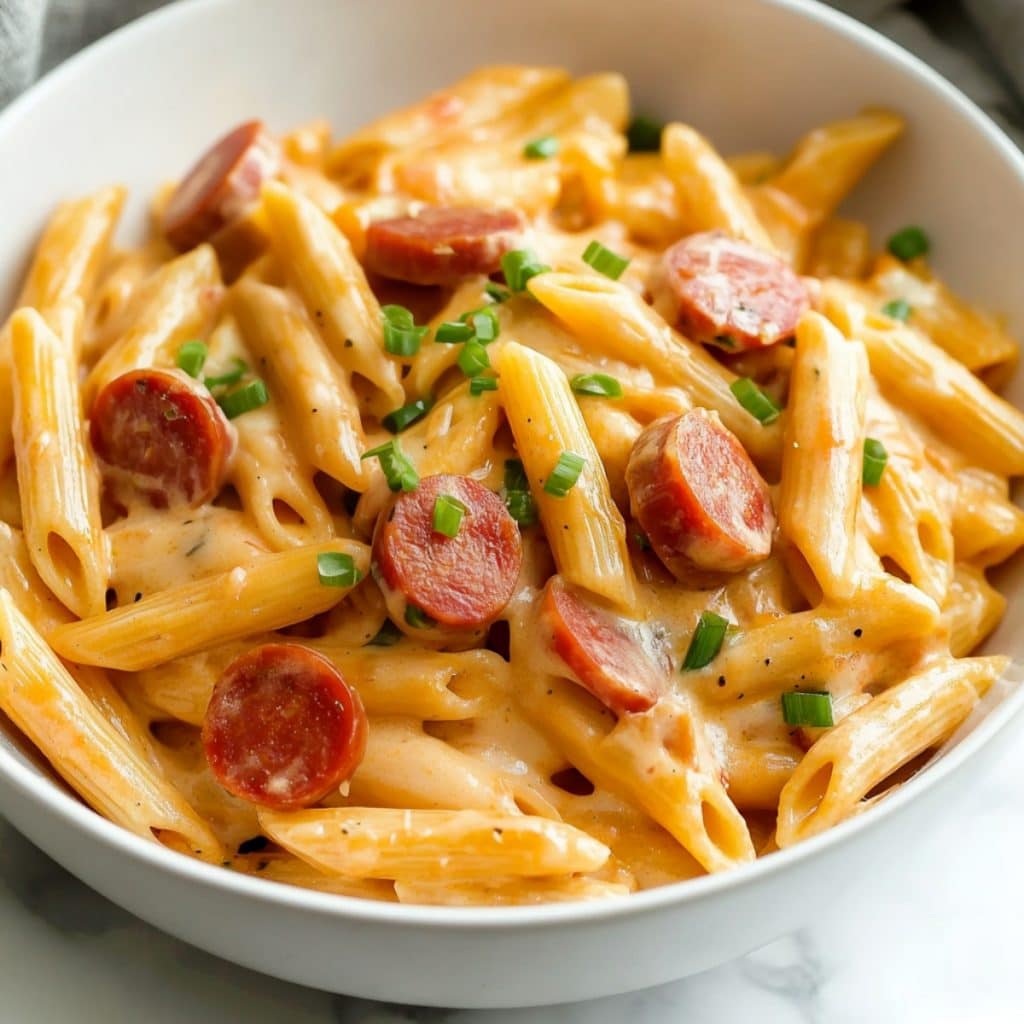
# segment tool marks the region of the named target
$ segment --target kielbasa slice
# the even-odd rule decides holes
[[[368,728],[366,714],[358,694],[349,687],[339,671],[321,654],[297,644],[267,644],[242,654],[228,666],[214,688],[204,721],[202,737],[208,764],[220,784],[237,797],[278,810],[293,810],[314,804],[351,777],[364,755]]]
[[[103,467],[105,481],[119,491],[129,488],[147,497],[154,507],[165,508],[180,505],[195,507],[212,499],[220,489],[235,445],[235,433],[209,392],[178,371],[134,370],[115,378],[98,393],[90,414],[90,441]]]
[[[467,276],[492,274],[499,269],[502,255],[519,244],[523,224],[519,214],[511,210],[489,210],[466,207],[427,207],[414,216],[397,217],[374,222],[366,229],[364,263],[367,269],[381,276],[419,285],[454,285]]]
[[[632,513],[646,534],[654,551],[676,577],[683,579],[694,569],[735,572],[765,559],[771,550],[775,516],[768,489],[739,440],[723,425],[715,413],[698,407],[682,415],[661,418],[648,426],[637,438],[627,463],[626,478]]]
[[[187,173],[171,196],[163,215],[163,232],[168,241],[180,251],[188,250],[205,241],[240,216],[248,206],[258,198],[263,183],[277,174],[281,164],[280,146],[258,119],[240,125],[216,142]]]
[[[390,511],[380,515],[373,543],[373,571],[383,591],[393,621],[416,636],[434,625],[458,632],[484,629],[495,620],[512,596],[522,562],[522,542],[518,527],[500,498],[475,480],[458,475],[438,475],[422,478],[416,490],[398,495]],[[454,538],[434,531],[434,504],[442,495],[452,497],[466,508]]]
[[[671,665],[667,652],[659,649],[652,634],[641,624],[628,621],[598,607],[556,575],[549,580],[541,599],[540,622],[552,650],[565,664],[579,684],[617,715],[643,712],[651,708],[658,700]]]
[[[798,320],[810,306],[809,293],[802,279],[780,257],[718,231],[711,231],[688,236],[669,248],[663,255],[660,271],[676,314],[678,328],[694,341],[715,345],[730,352],[767,347],[793,337]]]

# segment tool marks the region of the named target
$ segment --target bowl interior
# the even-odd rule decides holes
[[[862,185],[847,209],[870,222],[876,243],[908,221],[925,225],[933,239],[938,270],[963,294],[1004,314],[1018,335],[1024,336],[1024,293],[1017,279],[1024,262],[1024,235],[1004,228],[1024,220],[1024,165],[1015,149],[956,92],[881,39],[825,10],[797,0],[632,0],[627,4],[595,4],[590,0],[519,0],[514,4],[488,4],[485,16],[477,0],[342,2],[338,0],[193,0],[151,17],[72,61],[0,117],[0,190],[5,226],[0,238],[0,314],[10,309],[37,234],[57,200],[115,180],[128,184],[133,194],[120,238],[128,242],[144,225],[148,198],[162,181],[179,176],[201,149],[233,123],[258,114],[279,130],[324,115],[339,134],[444,84],[481,63],[520,62],[565,64],[578,71],[620,69],[630,80],[637,110],[693,123],[727,153],[762,148],[785,150],[808,128],[874,104],[896,108],[908,117],[911,130]],[[1024,658],[1024,612],[1014,599],[991,647]],[[0,729],[0,772],[15,763],[40,771]],[[1000,587],[1016,595],[1024,584],[1024,564],[1019,560],[1001,573]],[[1022,697],[1002,690],[987,703],[1006,716]],[[1009,396],[1024,402],[1024,379],[1018,374]],[[65,800],[54,786],[48,800]]]

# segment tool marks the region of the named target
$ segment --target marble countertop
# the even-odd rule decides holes
[[[1020,956],[1024,934],[1024,797],[1024,723],[1018,722],[998,757],[979,774],[973,789],[897,860],[878,867],[885,875],[879,902],[858,905],[852,899],[834,906],[827,920],[732,963],[681,982],[635,994],[570,1006],[516,1011],[446,1011],[387,1006],[321,993],[260,976],[195,950],[148,927],[82,885],[0,820],[0,1016],[2,1024],[119,1024],[123,1022],[211,1024],[399,1024],[408,1020],[436,1024],[657,1024],[756,1021],[760,1024],[1019,1024],[1024,1018]]]

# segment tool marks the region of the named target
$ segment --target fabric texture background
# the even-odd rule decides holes
[[[832,0],[834,5],[881,31],[934,66],[971,97],[1022,142],[1024,118],[1024,0]],[[0,108],[38,77],[82,47],[123,24],[163,5],[168,0],[0,0]]]

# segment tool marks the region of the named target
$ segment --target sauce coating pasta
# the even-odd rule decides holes
[[[874,111],[812,130],[786,158],[721,154],[692,126],[630,120],[629,90],[621,76],[510,66],[485,69],[333,143],[321,121],[279,137],[257,120],[230,130],[154,203],[152,237],[131,251],[111,246],[124,193],[109,188],[58,207],[0,341],[0,468],[12,491],[0,529],[0,707],[89,805],[137,834],[192,856],[275,881],[371,899],[481,906],[613,898],[767,856],[864,810],[950,737],[1005,668],[1006,658],[970,656],[997,625],[1005,604],[984,573],[1024,545],[1024,514],[1010,499],[1010,478],[1024,474],[1024,415],[988,390],[1018,358],[1016,342],[934,277],[922,228],[902,229],[876,254],[866,226],[834,216],[840,201],[903,130],[897,114]]]

